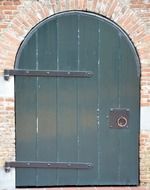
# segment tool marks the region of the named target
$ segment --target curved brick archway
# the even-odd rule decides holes
[[[69,10],[81,10],[95,12],[95,13],[103,15],[112,20],[116,23],[122,28],[123,28],[132,40],[139,53],[140,59],[142,64],[144,57],[145,59],[145,54],[143,54],[143,50],[144,46],[142,42],[143,42],[145,35],[145,31],[144,26],[142,22],[132,10],[118,0],[112,0],[114,1],[106,0],[108,1],[102,0],[101,1],[95,0],[71,0],[67,2],[63,0],[59,2],[55,0],[52,0],[51,3],[47,3],[34,1],[29,3],[24,9],[20,9],[19,13],[17,14],[1,37],[2,41],[0,45],[1,50],[3,49],[8,50],[3,53],[3,65],[7,68],[13,67],[16,53],[20,44],[24,38],[33,27],[38,23],[47,17],[56,13]],[[7,44],[3,43],[7,41]]]
[[[142,72],[150,68],[147,65],[148,61],[150,57],[146,41],[150,39],[150,35],[147,35],[145,28],[146,27],[138,15],[124,3],[119,0],[68,0],[70,1],[63,0],[59,1],[55,0],[47,1],[39,0],[41,1],[23,1],[24,5],[18,10],[18,13],[11,22],[1,37],[0,47],[0,51],[3,52],[0,56],[0,74],[2,75],[4,68],[13,68],[16,54],[20,44],[31,29],[38,23],[47,17],[59,12],[71,10],[77,10],[90,11],[105,16],[116,23],[127,33],[129,37],[133,42],[139,54],[140,60],[142,67]],[[145,78],[142,78],[142,82],[141,103],[142,106],[150,106],[150,97],[147,97],[147,89],[145,81]],[[145,77],[145,73],[143,76]]]
[[[147,70],[149,70],[149,64],[150,57],[147,43],[147,40],[150,40],[150,35],[147,35],[144,24],[135,12],[119,0],[60,0],[61,1],[55,0],[48,1],[42,0],[37,1],[25,1],[23,6],[19,7],[18,14],[14,18],[1,36],[0,41],[0,52],[2,52],[0,55],[0,75],[2,77],[4,68],[10,69],[14,67],[15,57],[18,49],[21,43],[30,30],[38,23],[47,17],[59,12],[71,10],[80,10],[93,12],[105,16],[113,21],[126,31],[129,37],[133,42],[138,52],[140,59],[142,70],[141,87],[141,106],[150,106],[150,95],[148,98],[147,95],[150,91],[147,86],[150,79],[147,79]],[[14,160],[15,156],[15,141],[14,106],[14,96],[12,92],[8,97],[0,97],[0,101],[2,105],[3,116],[2,121],[0,124],[0,129],[2,129],[0,142],[1,146],[0,148],[7,150],[7,154],[0,150],[0,158],[3,158],[0,161],[0,166],[3,166],[5,160]],[[145,180],[143,170],[141,170],[141,179],[144,183]],[[9,137],[9,142],[4,138],[7,134]],[[145,147],[144,146],[145,141],[140,141],[142,142],[141,147]],[[144,162],[142,162],[141,167],[145,167]],[[3,126],[7,126],[4,130]],[[145,151],[144,149],[141,151]]]

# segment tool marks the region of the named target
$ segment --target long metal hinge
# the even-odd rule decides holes
[[[89,78],[93,76],[93,72],[91,71],[67,71],[59,70],[61,71],[51,70],[37,70],[39,71],[31,70],[6,70],[8,69],[4,70],[4,78],[5,80],[9,80],[9,77],[12,76],[20,76],[37,77],[74,77],[85,78]]]
[[[25,161],[13,161],[11,162],[5,162],[5,171],[8,172],[10,171],[10,168],[43,168],[48,169],[52,168],[59,169],[89,169],[93,167],[93,164],[91,163],[75,162],[41,162]]]

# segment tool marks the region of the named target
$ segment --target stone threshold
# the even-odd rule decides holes
[[[59,187],[43,188],[18,188],[15,190],[150,190],[150,187],[140,187],[142,186],[138,187],[118,187],[120,186],[116,187],[108,187],[104,186],[106,187]]]

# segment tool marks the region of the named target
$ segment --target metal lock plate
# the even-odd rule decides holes
[[[129,120],[129,109],[117,108],[111,108],[109,114],[109,127],[112,128],[122,129],[123,128],[128,128]]]

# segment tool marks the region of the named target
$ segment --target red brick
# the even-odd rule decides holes
[[[20,0],[17,0],[13,2],[15,6],[16,5],[20,5],[21,4]]]
[[[3,1],[3,5],[13,5],[14,3],[12,0],[10,1]]]
[[[93,3],[92,10],[95,10],[96,8],[96,7],[98,0],[93,0]]]
[[[14,102],[14,99],[12,98],[6,98],[5,100],[9,102]]]
[[[66,1],[64,0],[62,0],[60,4],[60,9],[61,11],[65,10],[66,6]]]
[[[4,24],[0,24],[0,28],[6,28],[7,26],[7,24],[5,22]]]
[[[0,98],[0,102],[3,102],[5,99],[1,97]]]
[[[83,9],[86,10],[87,6],[87,0],[84,0],[83,3]]]
[[[16,10],[17,6],[15,5],[2,5],[4,6],[0,6],[0,9],[3,10]]]
[[[81,187],[80,190],[96,190],[96,188],[94,187]]]
[[[112,190],[112,187],[96,187],[96,190]]]
[[[110,6],[108,6],[109,8],[106,14],[107,14],[108,17],[112,16],[114,10],[117,5],[118,1],[117,3],[117,0],[113,0],[111,4],[110,2]]]
[[[115,7],[113,0],[92,0],[76,0],[72,0],[64,1],[66,0],[59,1],[58,5],[56,4],[56,0],[49,0],[50,4],[49,6],[45,7],[42,6],[42,0],[40,3],[33,1],[33,8],[28,7],[22,8],[24,10],[23,13],[19,13],[20,8],[17,6],[24,1],[12,0],[7,1],[0,1],[0,17],[1,15],[0,31],[3,35],[0,42],[0,51],[3,53],[0,53],[0,70],[1,76],[3,72],[3,68],[13,68],[14,58],[18,47],[20,43],[19,36],[25,36],[30,29],[33,26],[41,20],[36,17],[36,11],[44,18],[49,15],[49,10],[52,6],[55,13],[60,10],[73,9],[77,9],[77,8],[86,10],[88,5],[91,3],[93,12],[96,9],[97,3],[103,2],[103,3],[107,4],[106,10],[104,12],[105,16],[109,16],[110,18],[114,11],[114,10],[118,10],[115,16],[116,20],[120,21],[120,25],[129,33],[131,38],[134,43],[138,47],[138,51],[142,64],[146,60],[149,65],[150,56],[149,52],[150,46],[150,35],[148,31],[147,26],[144,22],[149,22],[150,13],[149,12],[150,3],[144,3],[144,0],[131,0],[130,3],[125,5],[125,1],[121,1],[116,0],[120,7]],[[142,68],[141,89],[141,106],[150,106],[150,90],[148,90],[150,85],[150,66],[145,66],[145,64]],[[144,151],[149,150],[149,147],[145,147],[148,139],[150,135],[146,136],[142,136],[141,145],[141,164],[142,162],[141,175],[142,183],[147,184],[149,179],[149,175],[148,170],[144,168],[145,161],[143,155],[146,154]],[[11,30],[8,29],[9,33],[13,31],[16,35],[7,35],[7,33],[3,33],[4,29],[11,26]],[[10,109],[10,112],[4,112],[5,114],[13,112],[12,107],[8,105],[4,109]],[[12,102],[15,100],[0,99],[0,101],[7,103]],[[126,6],[131,9],[132,6],[132,14],[130,11],[126,11]],[[12,20],[14,17],[18,19],[13,24]],[[97,187],[96,189],[102,189],[102,187]],[[68,5],[64,3],[69,2]],[[18,13],[17,18],[15,15]],[[5,44],[7,40],[8,44]],[[8,122],[11,122],[10,118]]]
[[[13,11],[11,10],[3,10],[3,14],[13,14]]]

